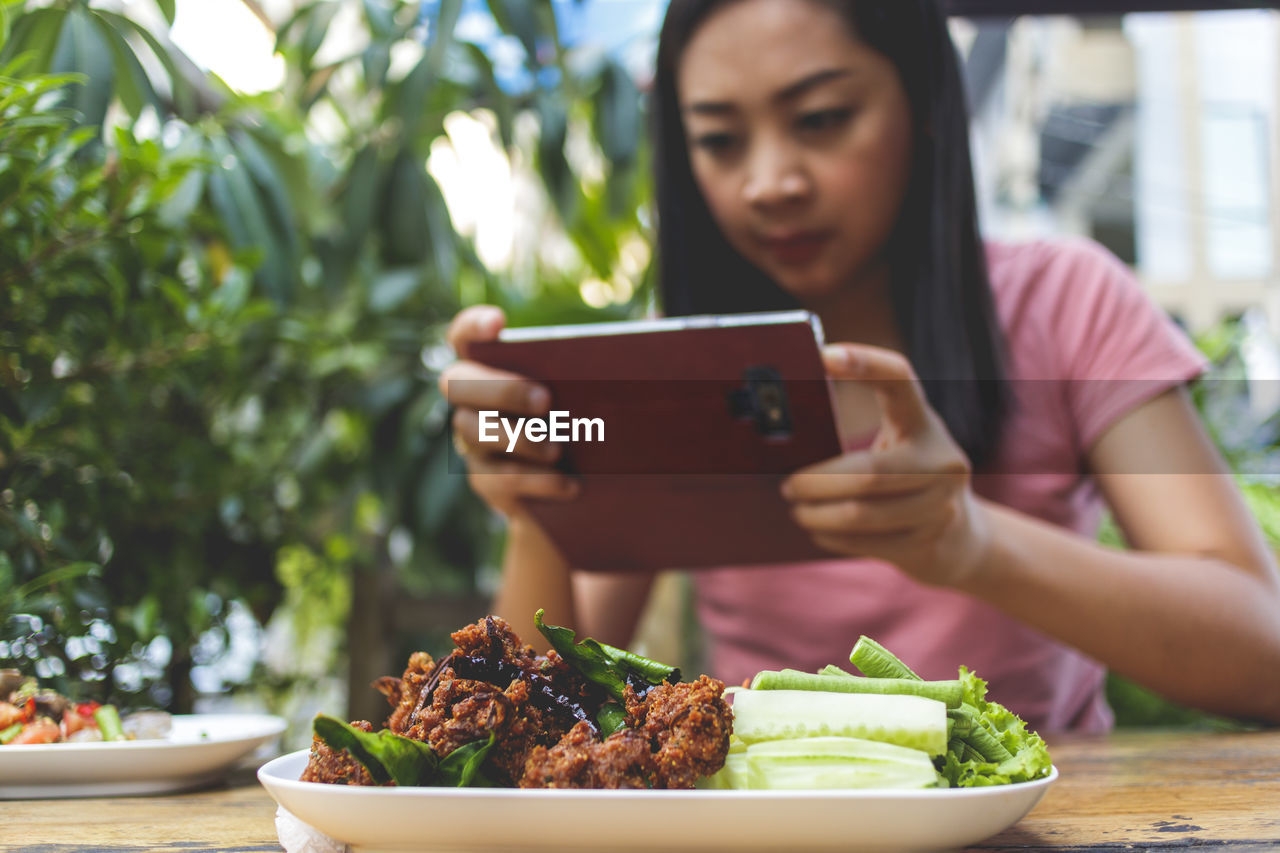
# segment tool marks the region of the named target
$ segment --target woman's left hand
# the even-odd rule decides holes
[[[885,560],[924,584],[955,587],[971,577],[981,565],[988,537],[985,515],[970,489],[971,464],[928,402],[908,360],[894,351],[864,345],[838,344],[824,348],[825,368],[833,380],[865,382],[875,393],[882,418],[873,445],[795,472],[782,485],[783,496],[793,505],[793,517],[821,547],[839,554]]]

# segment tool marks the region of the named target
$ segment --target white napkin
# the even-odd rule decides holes
[[[286,853],[351,853],[349,845],[323,834],[288,811],[282,806],[278,806],[275,823],[279,840]]]

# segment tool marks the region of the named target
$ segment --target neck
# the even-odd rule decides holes
[[[803,307],[819,316],[823,326],[825,339],[830,343],[851,342],[883,347],[901,352],[905,347],[890,297],[890,270],[887,262],[882,262],[862,275],[856,281],[825,298],[807,301]]]

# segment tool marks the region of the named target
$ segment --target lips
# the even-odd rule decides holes
[[[762,246],[776,262],[785,266],[801,266],[812,262],[830,242],[832,235],[829,231],[796,231],[773,235],[766,235],[761,238]]]

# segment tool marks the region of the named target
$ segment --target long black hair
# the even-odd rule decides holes
[[[1008,403],[1001,333],[996,319],[978,225],[968,137],[968,113],[958,58],[937,0],[816,0],[845,16],[857,38],[892,61],[903,84],[913,113],[914,157],[907,196],[888,247],[893,308],[907,354],[931,402],[976,469],[991,458]],[[671,0],[661,32],[652,98],[660,285],[664,312],[669,316],[775,310],[799,307],[796,300],[732,248],[713,219],[693,177],[676,88],[679,63],[687,43],[712,11],[736,0]]]

